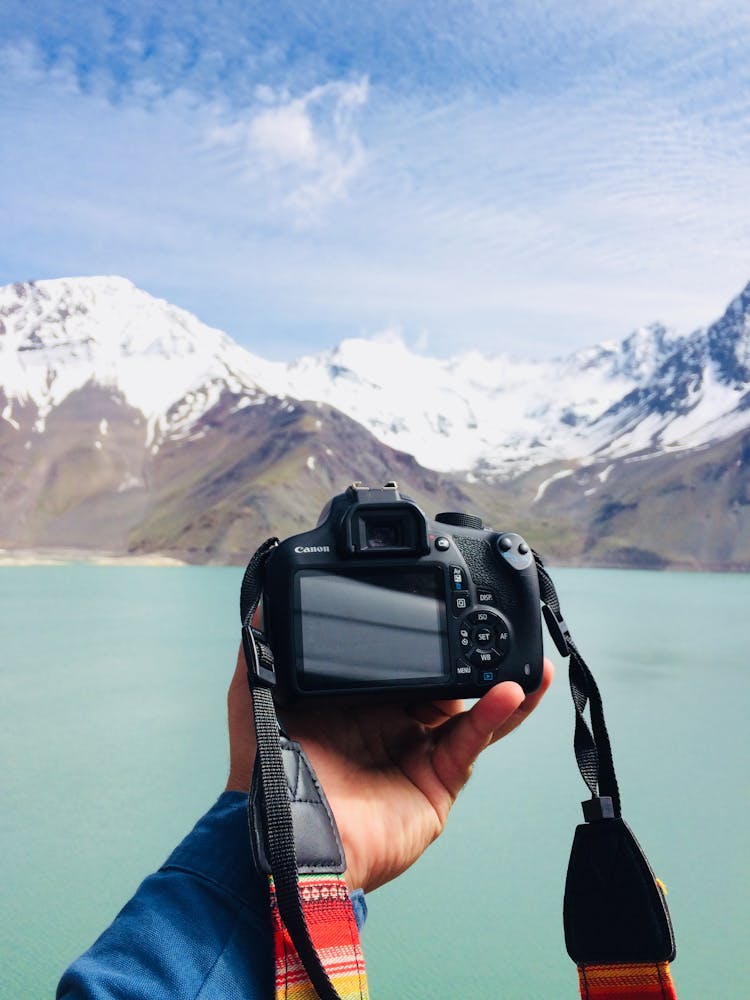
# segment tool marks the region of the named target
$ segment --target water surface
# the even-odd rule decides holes
[[[62,969],[105,927],[145,875],[155,869],[222,789],[226,777],[225,692],[234,667],[240,569],[71,566],[0,568],[0,615],[3,649],[0,671],[2,809],[0,823],[3,892],[0,896],[0,998],[38,1000],[51,996]],[[554,573],[567,619],[602,688],[623,798],[623,812],[666,884],[679,946],[674,974],[680,1000],[750,996],[743,965],[750,918],[747,852],[748,715],[750,688],[746,666],[750,581],[744,576],[565,569]],[[585,793],[571,750],[572,714],[564,666],[556,657],[558,680],[532,721],[482,758],[455,809],[446,833],[405,877],[373,894],[363,939],[374,998],[449,1000],[467,996],[551,1000],[577,996],[575,970],[563,950],[561,902],[569,847]]]

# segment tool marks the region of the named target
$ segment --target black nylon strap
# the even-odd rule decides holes
[[[618,818],[621,814],[620,795],[614,768],[610,741],[604,717],[602,699],[594,677],[577,648],[563,619],[556,589],[538,553],[534,552],[542,601],[551,609],[559,623],[564,645],[570,658],[569,667],[569,683],[576,714],[574,738],[574,750],[580,773],[593,797],[611,797],[614,816]],[[584,715],[588,704],[591,723],[591,729]],[[562,654],[566,655],[556,637],[556,642]],[[549,617],[545,614],[549,626]]]
[[[321,1000],[340,1000],[311,940],[302,909],[299,890],[293,826],[289,794],[279,741],[279,726],[270,689],[257,683],[257,664],[248,664],[248,677],[252,702],[257,744],[256,766],[260,771],[260,786],[267,818],[266,831],[268,856],[272,870],[280,915],[311,982]],[[240,607],[243,629],[249,629],[262,592],[263,573],[267,559],[278,540],[271,537],[256,551],[247,567],[241,588]],[[255,654],[266,658],[272,655],[261,633],[252,628]]]
[[[277,537],[270,537],[255,551],[248,564],[244,574],[240,592],[240,612],[242,625],[250,626],[253,615],[258,606],[262,594],[263,574],[266,562],[272,550],[278,545],[279,541]]]
[[[567,952],[580,968],[588,964],[629,965],[641,963],[652,964],[673,960],[675,953],[674,936],[665,897],[639,844],[621,817],[621,804],[600,692],[588,666],[580,654],[563,619],[556,590],[538,554],[534,553],[547,625],[561,655],[569,655],[569,682],[576,713],[574,747],[578,767],[593,799],[583,803],[585,823],[577,827],[567,873],[564,903],[564,925]],[[635,986],[629,996],[651,995],[648,989]],[[588,706],[592,728],[583,714]]]

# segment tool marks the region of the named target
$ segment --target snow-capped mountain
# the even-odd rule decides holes
[[[112,392],[144,417],[144,443],[150,448],[186,436],[226,393],[236,409],[273,397],[326,402],[356,420],[388,446],[413,455],[422,466],[442,471],[463,471],[474,477],[508,477],[547,463],[694,447],[725,438],[750,424],[750,284],[711,328],[680,338],[659,325],[641,328],[620,342],[597,345],[560,359],[539,362],[468,351],[448,359],[431,358],[410,350],[396,334],[345,341],[333,350],[287,363],[269,362],[244,350],[223,333],[208,327],[185,311],[153,298],[122,278],[84,278],[18,284],[0,289],[0,390],[5,396],[1,415],[7,424],[17,425],[19,407],[35,407],[35,433],[42,433],[49,413],[82,387],[93,384]]]
[[[309,529],[325,500],[355,478],[374,483],[396,478],[427,512],[471,509],[492,524],[520,529],[553,559],[599,564],[747,569],[750,565],[750,285],[715,324],[684,338],[658,326],[639,329],[620,343],[601,344],[558,360],[532,361],[467,352],[450,359],[429,358],[410,350],[397,335],[343,342],[334,350],[284,365],[250,354],[221,332],[117,277],[43,281],[0,288],[0,551],[39,550],[166,554],[193,562],[241,562],[262,537]]]
[[[446,360],[423,357],[410,351],[399,337],[388,334],[372,340],[347,340],[330,352],[301,359],[291,365],[266,370],[264,385],[272,391],[306,399],[325,399],[368,428],[390,446],[414,454],[424,466],[445,471],[467,470],[476,475],[514,475],[545,463],[695,447],[723,439],[750,425],[750,284],[718,321],[706,330],[679,338],[660,324],[639,329],[619,343],[605,343],[550,361],[527,361],[468,352]]]
[[[304,358],[287,367],[266,373],[265,385],[274,392],[287,392],[300,399],[327,399],[392,447],[414,454],[423,465],[444,471],[469,470],[475,474],[514,475],[546,462],[584,457],[611,443],[608,431],[597,423],[611,407],[652,377],[672,341],[667,331],[658,326],[637,331],[619,345],[605,344],[552,361],[526,361],[504,356],[485,356],[473,350],[448,359],[428,358],[410,351],[398,336],[385,334],[372,340],[346,340],[330,353]]]
[[[177,437],[188,432],[201,415],[211,409],[226,390],[250,401],[262,395],[252,375],[259,362],[220,331],[206,326],[189,313],[136,288],[130,281],[117,277],[96,277],[80,279],[60,279],[0,287],[0,388],[7,399],[1,417],[13,426],[15,407],[33,405],[37,410],[35,432],[42,433],[49,413],[73,393],[90,384],[116,392],[145,418],[145,444],[151,448],[166,436]]]
[[[611,439],[605,451],[613,455],[622,455],[642,450],[665,451],[695,448],[722,440],[750,426],[750,284],[732,302],[722,317],[708,328],[674,342],[650,376],[611,408],[599,422],[605,436]]]

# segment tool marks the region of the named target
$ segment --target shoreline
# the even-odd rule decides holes
[[[140,555],[117,554],[110,552],[96,552],[72,549],[38,550],[28,549],[0,549],[0,567],[64,566],[74,564],[98,566],[184,567],[192,564],[174,557],[155,553]]]
[[[56,549],[0,549],[0,568],[73,565],[169,568],[170,567],[215,566],[238,567],[244,565],[243,561],[229,557],[226,562],[189,560],[161,553],[134,554],[62,548]],[[750,565],[696,564],[688,561],[668,563],[662,566],[631,565],[615,562],[586,562],[561,558],[557,560],[551,558],[545,561],[548,567],[554,569],[608,569],[628,571],[645,571],[661,573],[692,573],[744,574],[750,572]]]

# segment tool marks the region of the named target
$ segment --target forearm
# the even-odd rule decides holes
[[[245,813],[245,795],[225,792],[157,873],[148,877],[111,925],[85,954],[75,961],[60,980],[57,1000],[108,1000],[113,997],[126,997],[130,1000],[171,1000],[201,996],[201,1000],[239,996],[247,1000],[273,997],[273,949],[266,882],[253,871]]]
[[[235,1000],[270,1000],[274,994],[274,950],[267,881],[253,869],[246,813],[247,795],[241,792],[225,792],[156,873],[148,877],[109,927],[88,950],[69,967],[58,985],[57,1000],[178,1000]],[[353,894],[352,905],[359,928],[366,918],[366,904],[362,892]]]

